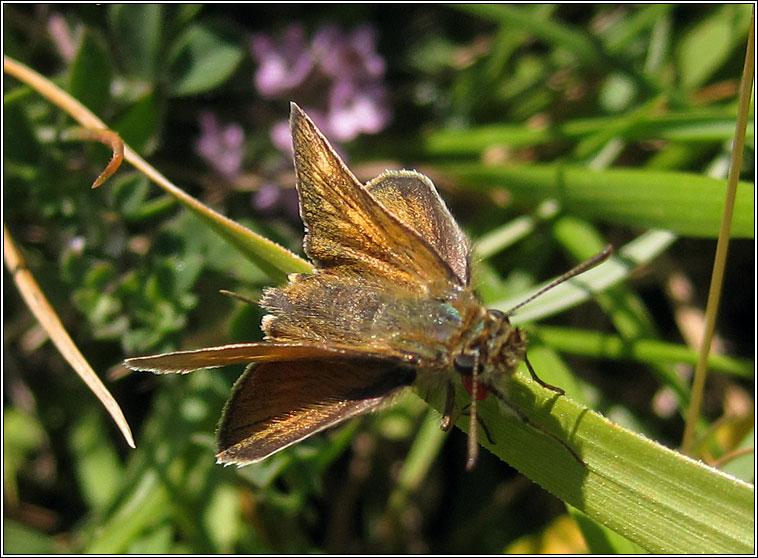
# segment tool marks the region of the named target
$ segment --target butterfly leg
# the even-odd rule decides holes
[[[455,421],[453,416],[455,412],[454,405],[455,407],[455,389],[451,381],[447,385],[445,406],[441,424],[441,429],[446,432],[450,430]]]
[[[524,361],[526,364],[532,378],[535,381],[543,387],[559,394],[560,395],[565,395],[565,391],[561,388],[545,382],[538,377],[534,369],[525,354],[524,357]]]
[[[457,419],[455,408],[455,389],[452,383],[448,383],[446,394],[446,401],[441,424],[441,429],[446,432],[450,429]],[[495,445],[495,441],[492,437],[488,428],[483,420],[480,416],[475,415],[475,420],[481,427],[490,444]],[[471,403],[461,410],[461,415],[466,416],[471,416],[470,412],[465,411],[471,407]],[[473,461],[470,461],[471,465],[467,466],[473,468],[477,457],[474,454]],[[469,447],[469,452],[472,450]]]
[[[477,421],[479,425],[482,429],[487,439],[490,444],[495,445],[495,442],[489,430],[489,429],[483,419],[479,416],[478,415],[477,420]]]
[[[586,463],[581,458],[565,441],[544,429],[539,425],[530,420],[527,415],[516,406],[500,391],[490,386],[490,391],[503,403],[513,411],[524,423],[550,437],[554,439],[566,449],[579,464],[586,467]]]
[[[479,416],[477,416],[477,422],[482,429],[489,443],[496,446],[496,443],[491,435],[490,431],[483,419]],[[466,411],[471,405],[467,405],[462,409],[461,414],[463,416],[470,416],[470,413]]]

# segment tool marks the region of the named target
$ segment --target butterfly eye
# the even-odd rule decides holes
[[[476,354],[459,353],[459,354],[455,356],[453,363],[454,368],[462,375],[472,375],[476,360]]]
[[[503,312],[499,310],[495,309],[488,309],[488,314],[492,317],[498,320],[502,320],[506,318],[506,314]]]

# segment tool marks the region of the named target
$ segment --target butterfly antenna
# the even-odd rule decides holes
[[[479,352],[476,350],[472,374],[470,411],[469,418],[469,423],[466,470],[471,471],[475,467],[478,457],[478,452],[479,448],[478,439],[477,405],[479,382],[478,383],[479,360]]]
[[[613,248],[610,244],[605,247],[603,251],[580,263],[572,269],[557,278],[528,298],[515,306],[506,312],[506,316],[511,316],[515,311],[529,303],[546,292],[560,284],[574,277],[583,273],[605,261],[613,252]]]

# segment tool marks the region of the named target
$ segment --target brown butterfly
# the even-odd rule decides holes
[[[290,120],[301,215],[306,228],[305,251],[315,266],[314,274],[292,274],[286,287],[266,289],[260,303],[269,313],[261,322],[267,340],[127,359],[124,363],[131,369],[178,373],[239,363],[252,363],[238,380],[225,407],[218,432],[218,463],[251,464],[351,417],[374,410],[403,387],[414,385],[421,390],[446,389],[442,427],[446,430],[452,426],[456,387],[460,381],[471,395],[467,468],[474,467],[478,451],[476,402],[491,393],[510,406],[501,384],[526,357],[526,335],[508,321],[508,313],[484,308],[470,286],[470,247],[429,178],[415,171],[388,171],[364,185],[355,178],[308,116],[292,102]],[[611,252],[607,250],[571,271],[546,288],[594,266]],[[529,365],[531,377],[560,394],[564,392],[539,380]],[[574,450],[557,438],[581,462]],[[517,408],[517,415],[530,422]]]

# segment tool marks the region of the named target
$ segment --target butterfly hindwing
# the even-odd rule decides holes
[[[251,365],[238,380],[226,405],[217,434],[218,442],[217,460],[221,463],[243,464],[256,462],[301,440],[352,417],[375,409],[400,388],[411,384],[415,378],[415,369],[386,359],[339,359],[318,358],[309,360],[270,362]]]
[[[404,224],[411,228],[431,245],[450,267],[464,285],[468,285],[470,277],[470,253],[468,241],[455,221],[431,180],[424,175],[415,171],[404,170],[400,171],[386,171],[365,186],[373,197]]]

